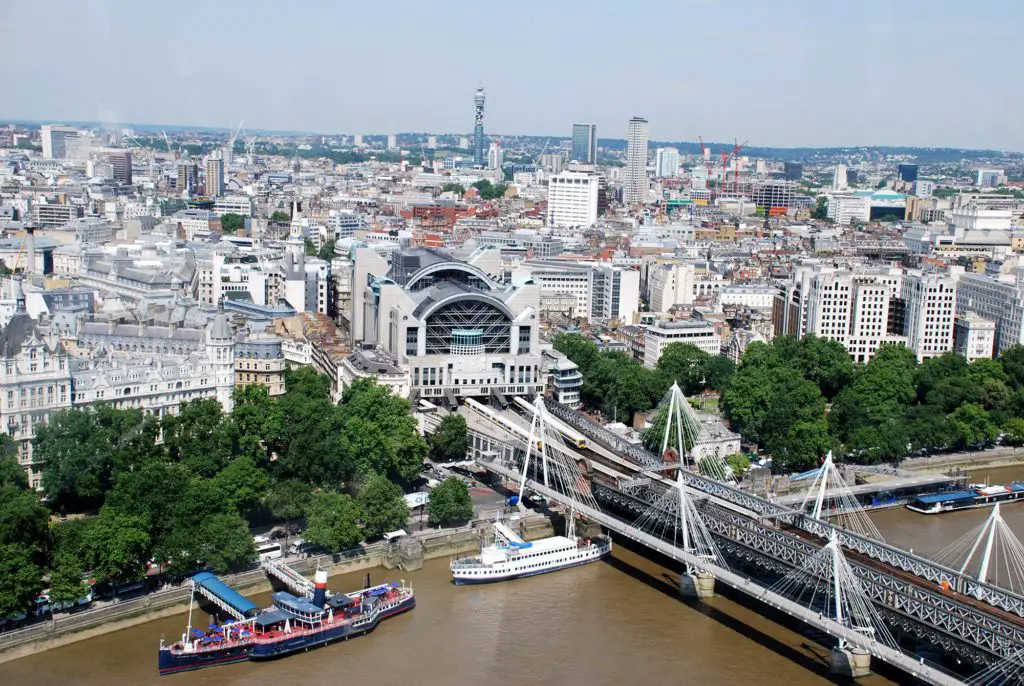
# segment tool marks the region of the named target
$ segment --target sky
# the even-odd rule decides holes
[[[298,130],[325,133],[470,132],[473,124],[473,95],[478,84],[486,88],[485,128],[489,134],[570,135],[572,122],[597,123],[599,137],[624,138],[631,115],[649,119],[651,140],[749,141],[756,146],[900,145],[1024,150],[1024,95],[1015,48],[1024,19],[1024,2],[1013,0],[967,3],[944,0],[543,0],[491,1],[213,0],[170,3],[129,0],[0,0],[0,26],[5,27],[0,70],[0,119],[223,126],[244,120],[246,129]]]

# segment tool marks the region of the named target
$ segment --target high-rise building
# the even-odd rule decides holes
[[[833,183],[832,186],[833,190],[842,190],[848,187],[846,164],[837,164],[834,171]]]
[[[205,184],[206,196],[214,198],[221,196],[223,192],[224,181],[223,176],[223,160],[218,153],[214,153],[206,160],[206,173]]]
[[[130,185],[132,184],[132,156],[130,151],[117,151],[109,154],[108,159],[113,171],[113,178],[115,182]]]
[[[996,324],[992,321],[979,316],[972,312],[968,311],[956,317],[954,325],[954,351],[963,356],[970,363],[978,359],[992,358],[994,348],[996,332]]]
[[[798,181],[802,180],[803,172],[803,167],[802,163],[794,162],[784,162],[784,178],[788,181]]]
[[[596,163],[597,142],[596,131],[596,125],[585,123],[573,124],[572,136],[571,161],[590,164]]]
[[[481,167],[485,165],[484,118],[485,95],[483,87],[479,87],[476,91],[474,99],[475,110],[474,123],[474,165]]]
[[[394,150],[398,148],[397,140],[397,136],[394,134],[389,134],[387,137],[387,150]]]
[[[629,122],[628,128],[626,162],[626,181],[623,193],[623,199],[626,204],[646,201],[648,190],[648,180],[646,167],[648,154],[648,121],[640,117],[633,117]]]
[[[993,169],[978,169],[976,183],[980,188],[993,187],[998,187],[1002,181],[1005,170]]]
[[[54,125],[43,125],[41,128],[41,134],[43,157],[50,159],[62,159],[66,157],[67,153],[66,139],[69,137],[76,137],[79,130],[73,127]]]
[[[353,145],[356,147],[362,147],[364,144],[364,138],[362,134],[355,134],[353,137]]]
[[[671,178],[677,176],[679,167],[679,153],[677,148],[658,148],[656,151],[656,167],[655,176],[661,178]]]
[[[599,179],[596,174],[567,171],[550,177],[548,187],[548,209],[547,222],[550,227],[589,227],[596,223],[598,214]]]
[[[470,150],[470,139],[464,136],[459,138],[459,144],[458,146],[460,150]]]
[[[437,140],[437,135],[430,135],[427,139],[427,143],[426,147],[430,149],[435,149],[438,147]]]
[[[918,165],[914,164],[900,164],[898,167],[898,176],[900,180],[908,182],[915,182],[918,178]]]
[[[503,150],[499,142],[492,142],[489,147],[487,157],[487,165],[488,169],[501,169],[503,162]]]
[[[994,354],[997,355],[1012,346],[1024,343],[1024,286],[1012,276],[1007,275],[997,279],[986,275],[969,273],[961,276],[958,282],[956,303],[958,315],[963,316],[970,312],[995,323],[995,336]]]
[[[186,162],[178,163],[177,172],[176,188],[178,192],[183,194],[186,192],[190,195],[194,194],[198,188],[198,165]]]
[[[902,297],[905,309],[905,330],[908,347],[913,350],[919,362],[941,355],[953,349],[954,333],[954,320],[956,313],[956,278],[947,274],[909,272],[904,276]]]

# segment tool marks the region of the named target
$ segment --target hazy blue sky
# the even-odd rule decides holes
[[[229,0],[162,2],[115,0],[0,0],[0,24],[5,30],[0,65],[0,118],[19,118],[228,126],[229,119],[256,128],[375,133],[407,131],[468,132],[472,127],[472,93],[480,82],[487,90],[486,127],[489,133],[568,134],[573,121],[597,122],[600,137],[625,137],[627,119],[638,114],[650,120],[651,139],[745,140],[762,145],[926,145],[1024,149],[1021,113],[1024,102],[1018,45],[1024,22],[1024,1],[964,2],[949,0],[739,0],[732,1],[574,0],[463,1]]]

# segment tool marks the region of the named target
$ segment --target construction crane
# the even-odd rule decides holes
[[[235,144],[244,124],[244,120],[242,120],[238,126],[230,136],[227,147],[233,158]],[[229,127],[229,133],[231,130],[229,125]]]
[[[749,139],[742,144],[737,144],[734,138],[734,148],[731,155],[734,167],[733,188],[734,193],[736,193],[738,189],[739,171],[739,152],[749,143]]]
[[[165,141],[165,143],[172,158],[172,160],[176,160],[178,156],[175,152],[172,146],[169,138],[165,131],[160,131]]]

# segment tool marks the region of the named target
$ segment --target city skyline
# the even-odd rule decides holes
[[[624,12],[589,4],[585,22],[573,23],[576,4],[543,8],[547,21],[566,26],[567,33],[542,54],[527,49],[538,34],[530,1],[514,16],[459,1],[442,14],[402,0],[384,19],[372,9],[315,3],[308,13],[281,14],[278,4],[224,2],[203,11],[206,26],[233,26],[230,32],[207,32],[191,16],[160,12],[114,0],[94,0],[70,7],[47,1],[0,7],[0,18],[7,26],[47,26],[51,42],[46,51],[38,51],[33,31],[14,31],[7,46],[11,54],[33,54],[32,70],[7,60],[0,74],[10,93],[0,117],[41,121],[159,122],[190,126],[221,126],[244,119],[254,129],[319,132],[472,131],[472,98],[477,85],[487,88],[487,132],[519,132],[525,135],[570,134],[573,122],[594,122],[605,138],[624,139],[629,118],[637,113],[650,121],[652,141],[749,139],[756,145],[779,147],[908,146],[1022,150],[1024,134],[1016,130],[1012,116],[1024,98],[1006,86],[997,69],[981,69],[961,56],[974,53],[987,64],[1011,63],[1014,28],[1024,9],[1007,3],[976,7],[967,15],[952,12],[952,3],[861,3],[854,7],[824,7],[803,1],[770,8],[744,0],[724,8],[703,2],[680,7],[656,2]],[[613,43],[614,49],[592,51],[584,67],[567,74],[550,66],[578,54],[578,42],[596,35]],[[975,96],[984,106],[938,107],[913,93],[951,94],[952,89]],[[102,89],[69,65],[98,64],[108,81]],[[468,60],[466,54],[486,54],[495,46],[515,60]],[[681,26],[679,41],[664,42],[651,27]],[[504,32],[466,31],[465,27],[499,21]],[[908,59],[920,66],[903,69]]]

